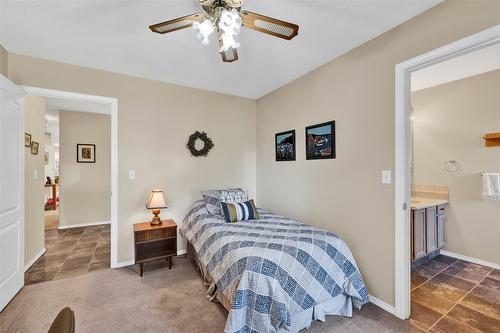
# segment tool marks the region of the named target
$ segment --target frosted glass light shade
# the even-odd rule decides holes
[[[206,19],[201,23],[197,21],[193,22],[193,28],[196,32],[196,34],[197,38],[201,41],[203,45],[208,45],[209,43],[209,36],[213,33],[215,29],[212,22],[210,20]]]
[[[152,191],[148,200],[146,204],[146,208],[151,209],[156,209],[167,208],[164,198],[162,190],[152,190]]]

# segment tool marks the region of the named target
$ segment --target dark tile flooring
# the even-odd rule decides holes
[[[110,268],[110,225],[102,225],[96,226],[58,230],[49,230],[45,231],[45,242],[46,252],[25,274],[25,285],[46,281],[81,275],[91,271]]]
[[[412,270],[411,315],[410,322],[423,331],[434,332],[500,332],[500,271],[491,268],[441,255]]]

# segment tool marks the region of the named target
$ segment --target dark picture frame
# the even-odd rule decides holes
[[[77,144],[77,163],[95,163],[96,161],[96,154],[95,156],[96,149],[96,145],[94,144]]]
[[[24,146],[27,147],[31,147],[31,145],[32,139],[31,134],[27,133],[25,133],[24,140]]]
[[[331,159],[336,159],[336,146],[335,125],[335,121],[329,121],[323,123],[312,125],[305,128],[305,132],[306,160]]]
[[[295,130],[291,130],[289,131],[281,132],[275,134],[275,157],[276,161],[296,161],[296,139]]]

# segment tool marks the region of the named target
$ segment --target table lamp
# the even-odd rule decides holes
[[[152,209],[153,211],[152,212],[154,216],[150,224],[153,225],[160,225],[162,224],[161,220],[159,216],[160,212],[160,209],[165,208],[167,208],[164,198],[162,190],[152,190],[149,199],[146,204],[146,208],[148,209]]]

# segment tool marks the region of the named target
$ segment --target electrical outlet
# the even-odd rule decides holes
[[[129,175],[129,179],[132,180],[133,180],[137,177],[136,176],[135,170],[129,170],[128,175]]]
[[[38,174],[36,169],[35,168],[33,176],[35,180],[36,179],[38,178]]]
[[[392,174],[391,170],[383,170],[382,173],[382,184],[391,184],[392,180]]]

